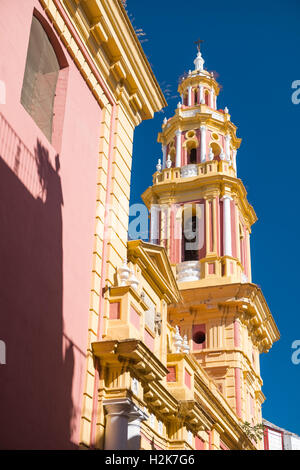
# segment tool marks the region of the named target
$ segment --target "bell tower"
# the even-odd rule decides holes
[[[217,102],[220,88],[213,73],[205,70],[199,42],[197,55],[194,61],[194,69],[181,79],[178,89],[181,98],[172,117],[164,120],[158,139],[162,146],[162,157],[158,162],[153,178],[153,185],[144,192],[143,199],[150,212],[150,243],[163,245],[167,251],[184,303],[169,306],[168,319],[173,326],[178,325],[181,335],[187,335],[191,352],[215,381],[218,387],[241,420],[256,424],[261,422],[261,405],[264,400],[259,364],[259,353],[267,352],[274,342],[279,339],[279,333],[260,288],[252,283],[251,272],[250,239],[251,227],[257,219],[254,210],[248,201],[245,187],[237,175],[237,153],[242,140],[236,136],[236,126],[232,123],[228,108],[218,109]]]

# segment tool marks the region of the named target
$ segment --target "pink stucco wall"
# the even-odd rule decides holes
[[[38,1],[0,0],[0,79],[6,83],[6,104],[0,104],[0,198],[1,237],[0,256],[0,339],[6,342],[7,364],[0,369],[0,448],[74,448],[78,444],[83,384],[85,377],[85,354],[87,343],[89,300],[96,194],[96,182],[101,110],[66,50],[62,44],[69,66],[63,129],[60,148],[52,146],[20,103],[20,99],[33,9],[37,9],[45,16]]]

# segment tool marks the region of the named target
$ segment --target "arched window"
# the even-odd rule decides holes
[[[195,89],[194,90],[194,104],[197,105],[198,103],[198,92],[197,88]]]
[[[188,162],[189,164],[193,164],[197,163],[197,149],[195,148],[191,148],[189,151],[189,157]]]
[[[182,261],[194,261],[199,259],[198,240],[197,227],[198,229],[197,219],[197,215],[191,215],[186,220],[184,212],[183,214],[182,229]]]
[[[189,164],[196,164],[197,162],[197,149],[199,146],[198,137],[197,139],[196,134],[194,130],[191,130],[186,133],[186,140],[183,145],[186,150],[186,163]]]
[[[48,25],[48,32],[44,27],[45,20],[42,16],[41,20],[36,15],[32,20],[25,70],[21,95],[21,103],[51,143],[53,140],[53,126],[55,110],[55,102],[59,99],[60,114],[64,110],[66,86],[60,86],[61,93],[57,95],[57,87],[61,69],[67,66],[66,60],[63,58],[63,54],[60,49],[58,55],[50,39],[50,34],[54,34]],[[64,96],[60,96],[62,92]]]
[[[208,107],[210,105],[209,100],[209,93],[207,89],[205,92],[205,103]]]

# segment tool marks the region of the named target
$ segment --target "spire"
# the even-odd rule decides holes
[[[198,71],[203,71],[204,60],[201,54],[200,47],[202,42],[203,43],[204,41],[199,39],[194,43],[198,46],[197,47],[198,52],[195,61],[194,59],[195,70]]]

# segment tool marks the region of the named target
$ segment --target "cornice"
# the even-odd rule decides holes
[[[126,339],[124,340],[115,340],[101,341],[92,343],[92,349],[94,356],[98,358],[101,364],[102,361],[106,363],[118,361],[123,362],[124,360],[134,368],[135,372],[139,371],[139,374],[143,376],[145,380],[157,380],[159,381],[168,374],[168,370],[154,354],[149,349],[141,340],[133,339]]]
[[[209,86],[210,88],[213,87],[215,93],[218,97],[220,91],[220,87],[216,80],[207,72],[207,71],[199,73],[193,72],[185,77],[181,82],[178,87],[178,91],[180,94],[184,92],[188,86],[196,86],[201,84],[205,85],[205,84]]]
[[[179,109],[177,108],[174,115],[162,126],[162,131],[158,133],[157,141],[166,146],[173,138],[177,130],[181,130],[183,132],[193,129],[200,128],[201,124],[211,128],[215,131],[223,133],[229,133],[231,137],[231,142],[236,150],[241,146],[242,139],[236,136],[237,127],[231,122],[228,114],[224,114],[217,110],[214,110],[204,104],[188,107],[183,106]]]
[[[229,187],[232,194],[238,199],[241,211],[250,228],[257,220],[257,217],[253,208],[247,199],[247,192],[241,179],[218,173],[207,175],[203,175],[187,178],[179,178],[172,180],[167,180],[158,184],[148,187],[141,197],[145,204],[149,209],[151,204],[155,203],[162,198],[167,199],[173,199],[178,202],[183,197],[184,193],[193,192],[195,201],[198,198],[203,198],[207,192],[218,190],[221,198],[225,187]]]
[[[181,301],[181,295],[168,257],[166,253],[165,248],[160,245],[156,245],[139,240],[132,240],[128,242],[128,259],[131,259],[141,267],[144,277],[154,289],[156,291],[158,291],[160,297],[163,296],[168,304],[175,302],[177,303]],[[160,262],[165,271],[165,275],[157,264],[155,264],[151,258],[152,255],[157,258],[158,263]]]
[[[166,105],[166,101],[156,80],[126,13],[119,0],[91,0],[87,2],[78,2],[78,0],[39,0],[88,85],[102,108],[108,104],[97,75],[101,76],[101,81],[107,85],[115,101],[121,101],[134,125],[139,124],[142,119],[152,118],[154,113]]]

